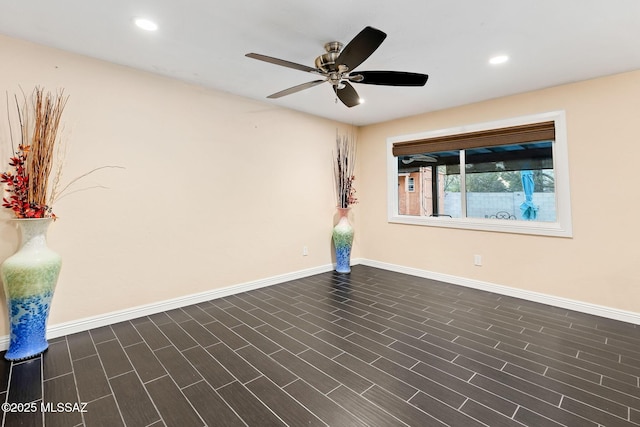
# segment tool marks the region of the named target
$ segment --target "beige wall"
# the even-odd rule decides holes
[[[640,256],[638,214],[640,207],[637,173],[640,156],[640,70],[615,76],[571,84],[394,121],[363,128],[360,134],[359,156],[361,182],[366,183],[360,190],[361,202],[360,235],[363,258],[532,291],[608,307],[640,313],[640,274],[638,267]],[[573,228],[573,238],[544,237],[394,224],[386,223],[386,141],[387,137],[546,112],[555,110],[566,110]],[[473,266],[473,254],[483,255],[483,267]]]
[[[345,125],[154,75],[0,36],[3,65],[0,70],[3,91],[16,92],[20,86],[29,92],[36,84],[50,89],[63,88],[70,97],[63,119],[65,123],[64,139],[68,146],[63,180],[68,180],[101,165],[121,165],[127,169],[107,169],[89,176],[79,187],[102,185],[110,189],[93,189],[63,197],[53,210],[61,218],[49,229],[49,245],[64,258],[49,324],[53,325],[269,277],[327,265],[332,263],[331,230],[336,219],[331,158],[337,128],[351,132]],[[15,252],[20,238],[3,211],[0,220],[0,261]],[[5,102],[0,102],[0,159],[5,170],[9,153]],[[8,334],[5,305],[0,304],[0,336]],[[302,246],[308,246],[309,256],[302,257]]]

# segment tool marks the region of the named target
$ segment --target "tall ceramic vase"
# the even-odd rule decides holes
[[[0,267],[0,275],[3,282],[9,315],[10,327],[10,339],[9,348],[4,357],[8,360],[20,360],[38,355],[48,348],[48,343],[46,339],[46,328],[51,302],[61,266],[61,257],[47,247],[46,236],[48,227],[52,221],[51,217],[40,219],[15,219],[21,232],[21,244],[19,250],[13,255],[5,260]]]
[[[348,273],[351,271],[350,266],[350,259],[354,233],[353,228],[349,222],[348,217],[349,208],[338,208],[339,214],[339,220],[333,230],[333,240],[335,248],[336,258],[336,271],[339,273]]]

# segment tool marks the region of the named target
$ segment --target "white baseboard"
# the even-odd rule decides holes
[[[640,325],[640,313],[632,312],[560,297],[531,291],[524,290],[477,280],[408,267],[373,260],[361,259],[360,264],[419,277],[430,279],[490,292],[563,308],[607,318]]]
[[[268,286],[315,275],[333,270],[335,266],[331,264],[312,268],[270,277],[227,287],[184,296],[168,300],[103,314],[68,322],[47,326],[47,338],[50,339],[72,334],[120,322],[158,313],[207,301]],[[9,344],[9,335],[0,336],[0,351],[7,349]]]
[[[200,293],[188,295],[168,300],[103,314],[68,322],[52,325],[47,328],[47,337],[51,339],[108,325],[199,303],[231,295],[331,271],[335,268],[335,265],[325,265],[317,267],[284,274]],[[352,265],[360,264],[377,268],[440,281],[550,305],[607,318],[640,325],[640,313],[631,312],[559,297],[490,283],[477,280],[408,267],[372,260],[358,258],[352,260]],[[0,338],[0,351],[8,348],[10,338],[6,335]]]

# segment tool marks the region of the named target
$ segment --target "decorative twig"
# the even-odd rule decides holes
[[[353,185],[355,178],[353,171],[355,166],[356,145],[354,137],[350,135],[340,135],[336,133],[336,151],[334,154],[334,177],[338,207],[343,208],[348,208],[350,204],[354,204],[358,201],[355,196],[355,189]]]
[[[54,202],[60,200],[63,196],[64,193],[71,185],[85,177],[99,170],[107,168],[114,168],[125,169],[124,167],[111,165],[107,165],[105,166],[97,167],[75,178],[68,183],[58,192],[52,194],[52,201]],[[91,188],[95,188],[99,187],[104,188],[109,188],[102,186],[97,186],[93,187],[89,187],[85,189]],[[73,190],[70,194],[80,190]]]
[[[56,200],[60,201],[59,200],[67,196],[75,193],[84,191],[96,188],[108,189],[110,188],[105,186],[99,185],[95,185],[97,186],[94,186],[82,188],[68,192],[67,193],[63,195],[59,195]]]

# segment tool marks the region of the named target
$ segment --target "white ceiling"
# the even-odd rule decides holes
[[[199,0],[0,0],[0,33],[73,52],[148,71],[351,124],[364,125],[502,96],[632,70],[640,69],[640,0],[339,0],[310,1],[296,0],[235,0],[231,1]],[[316,79],[316,75],[247,58],[244,53],[255,52],[314,67],[314,58],[323,53],[323,43],[335,40],[346,43],[366,26],[373,26],[387,33],[386,41],[357,70],[395,70],[430,74],[425,87],[389,87],[353,84],[366,103],[349,109],[336,101],[329,83],[275,100],[267,100],[266,96],[286,88]],[[158,22],[159,28],[155,33],[144,32],[133,25],[134,17],[146,17]],[[508,54],[511,61],[500,66],[489,66],[488,59],[495,54]],[[5,67],[12,59],[0,56]]]

